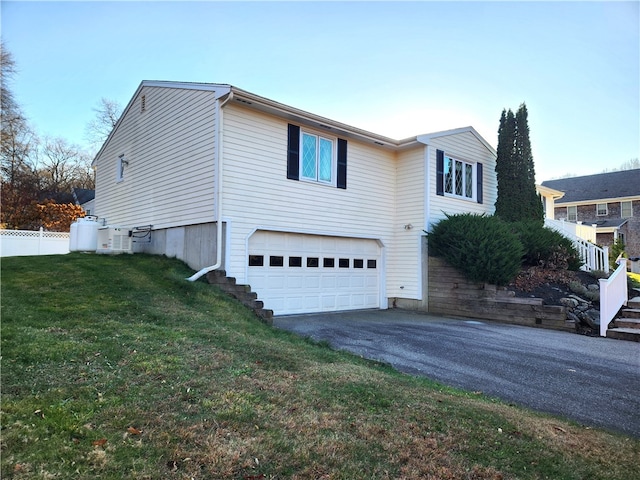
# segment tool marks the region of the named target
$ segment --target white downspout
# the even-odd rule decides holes
[[[233,91],[230,92],[226,99],[221,104],[219,98],[216,102],[216,115],[217,119],[215,133],[215,152],[217,193],[217,197],[216,254],[216,263],[211,266],[205,267],[187,279],[192,282],[197,280],[211,271],[218,269],[222,263],[222,183],[222,173],[223,161],[222,146],[223,118],[222,107],[233,98]]]

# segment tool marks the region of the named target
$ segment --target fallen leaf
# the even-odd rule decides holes
[[[138,435],[142,434],[142,431],[134,427],[131,426],[127,428],[127,432],[133,435]]]
[[[567,433],[566,430],[558,426],[553,425],[555,426],[553,426],[554,429],[563,433]]]
[[[167,461],[167,466],[170,470],[174,472],[178,470],[178,463],[175,461],[169,461],[168,463]]]
[[[107,443],[107,439],[105,438],[100,438],[102,439],[95,440],[93,443],[94,446],[103,446]]]
[[[39,409],[35,411],[34,410],[34,415],[36,415],[40,417],[41,418],[45,418],[45,416],[43,412],[41,412],[43,411]]]

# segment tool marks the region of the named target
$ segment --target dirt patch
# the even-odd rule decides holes
[[[573,283],[582,285],[588,289],[590,285],[598,285],[598,280],[587,272],[579,271],[558,270],[544,269],[540,267],[531,267],[521,271],[512,283],[508,285],[507,289],[514,291],[517,297],[532,298],[542,298],[545,305],[561,305],[560,299],[568,297],[577,293],[569,287]]]

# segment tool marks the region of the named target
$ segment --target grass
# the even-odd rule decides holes
[[[630,283],[633,288],[640,289],[640,273],[637,273],[627,272],[627,275]]]
[[[191,272],[180,261],[142,255],[116,257],[72,254],[63,256],[6,258],[2,260],[2,438],[1,477],[9,479],[245,479],[640,479],[640,441],[517,408],[474,393],[458,391],[430,381],[398,373],[387,366],[353,356],[263,324],[244,307],[203,282],[190,283],[184,280]]]

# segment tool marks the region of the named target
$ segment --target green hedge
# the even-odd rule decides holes
[[[542,266],[555,269],[561,269],[578,270],[582,265],[578,252],[573,245],[572,241],[557,231],[544,227],[541,223],[533,221],[524,221],[520,222],[514,222],[510,224],[514,232],[517,235],[524,247],[523,264],[530,266]]]
[[[448,263],[465,274],[470,280],[500,285],[507,285],[513,280],[523,266],[543,266],[548,268],[578,270],[582,264],[577,251],[570,240],[559,233],[543,226],[540,222],[532,221],[508,223],[495,216],[467,214],[446,215],[445,219],[436,224],[428,235],[429,255],[443,257]]]
[[[436,224],[428,235],[429,254],[445,258],[449,264],[464,273],[472,281],[502,285],[507,285],[520,271],[524,249],[516,234],[512,230],[507,223],[494,216],[467,214],[447,215],[445,219]]]

